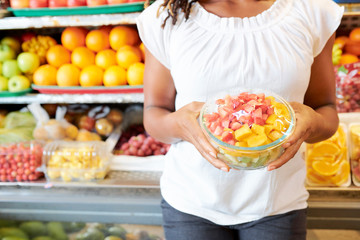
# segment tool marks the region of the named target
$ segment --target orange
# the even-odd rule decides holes
[[[360,56],[360,40],[349,40],[345,46],[345,49],[346,53],[352,54],[353,55]]]
[[[74,50],[71,54],[71,62],[75,65],[81,69],[85,68],[86,66],[93,65],[95,62],[95,53],[89,49],[85,47],[79,47],[75,49]]]
[[[118,51],[123,51],[128,50],[132,51],[138,55],[140,59],[141,62],[142,57],[142,53],[139,47],[129,45],[125,45],[121,47],[120,47]]]
[[[110,32],[113,28],[113,26],[111,25],[104,25],[98,28],[98,29],[105,32],[105,33],[110,34]]]
[[[349,39],[353,41],[360,41],[360,27],[358,27],[353,29],[352,29],[349,35]]]
[[[127,80],[129,85],[142,85],[143,83],[144,72],[145,66],[143,63],[138,62],[133,64],[128,68],[127,73]]]
[[[34,73],[33,76],[33,80],[34,84],[42,86],[52,85],[56,85],[57,84],[56,79],[57,71],[56,67],[55,67],[51,65],[48,64],[40,66]]]
[[[338,44],[341,49],[345,46],[349,39],[347,36],[338,36],[340,37],[336,37],[334,44]]]
[[[95,59],[95,64],[100,67],[104,69],[106,69],[109,67],[117,64],[116,57],[116,53],[114,50],[110,49],[105,49],[107,50],[103,50],[97,53]]]
[[[339,174],[335,175],[336,176],[331,177],[331,182],[337,186],[341,186],[343,184],[347,182],[350,175],[350,165],[348,161],[346,160],[341,163],[339,169]]]
[[[79,84],[80,69],[74,65],[72,64],[64,64],[58,69],[56,77],[57,85],[61,87],[76,86],[80,85]]]
[[[134,63],[142,61],[138,54],[134,51],[133,50],[123,49],[124,50],[119,49],[116,54],[116,56],[117,64],[122,67],[126,69],[128,69],[130,65],[131,65]]]
[[[348,54],[342,54],[340,60],[340,64],[342,65],[347,64],[354,63],[359,61],[359,59],[356,55],[350,54],[346,53]]]
[[[86,45],[89,49],[93,51],[98,52],[102,50],[110,48],[109,40],[109,36],[105,31],[99,30],[91,30],[86,36]]]
[[[319,174],[325,176],[330,176],[336,174],[339,170],[340,165],[338,164],[332,164],[326,161],[321,161],[322,160],[318,161],[314,161],[312,164],[313,169]]]
[[[99,67],[95,65],[91,65],[86,67],[81,71],[80,75],[80,79],[79,81],[81,86],[85,87],[100,86],[102,85],[103,81],[103,70]]]
[[[145,47],[143,43],[142,42],[139,46],[140,51],[141,49],[142,57],[142,61],[145,61]]]
[[[62,32],[61,37],[61,42],[64,47],[71,51],[72,51],[76,48],[81,46],[85,46],[85,39],[87,31],[85,28],[79,27],[68,27]]]
[[[70,63],[71,60],[70,53],[66,48],[61,45],[57,45],[50,47],[48,51],[47,50],[46,58],[47,62],[51,65],[58,68],[59,67],[64,64],[69,63]]]
[[[127,85],[127,73],[125,69],[119,66],[111,66],[105,70],[104,75],[103,82],[104,86],[110,87],[112,86]]]
[[[335,156],[339,154],[341,152],[339,147],[335,144],[331,142],[323,141],[313,145],[313,149],[311,155],[312,157],[321,156],[327,156],[327,155],[331,156]]]
[[[133,28],[126,26],[116,26],[110,31],[109,38],[111,48],[116,51],[119,50],[120,47],[124,45],[130,45],[134,46],[138,44],[139,40],[139,36],[136,30]]]

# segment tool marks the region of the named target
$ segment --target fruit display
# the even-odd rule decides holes
[[[360,60],[360,27],[355,27],[357,28],[352,29],[348,35],[338,36],[336,38],[334,43],[332,55],[333,57],[333,64],[336,65],[342,65],[359,62]]]
[[[38,170],[42,163],[43,147],[43,143],[35,141],[31,141],[27,142],[21,142],[14,144],[0,144],[0,181],[5,182],[9,181],[10,182],[16,181],[20,182],[27,181],[33,181],[38,179],[43,176],[42,172]]]
[[[307,170],[306,181],[309,186],[350,186],[350,167],[348,153],[348,147],[345,129],[345,125],[341,124],[333,136],[326,140],[313,144],[306,144],[306,150],[305,155]]]
[[[142,124],[133,124],[128,127],[122,134],[113,152],[116,155],[125,155],[143,157],[155,155],[165,155],[168,151],[170,147],[170,144],[166,144],[159,141],[150,136],[146,133],[144,128]]]
[[[16,111],[6,112],[2,111],[0,114],[0,144],[9,144],[21,142],[25,142],[33,140],[33,131],[36,125],[36,121],[33,115],[29,112],[24,112]]]
[[[281,145],[294,130],[295,120],[294,112],[291,107],[284,99],[272,93],[266,94],[263,92],[243,92],[234,96],[228,95],[222,98],[210,99],[204,105],[200,113],[200,124],[203,131],[210,141],[219,151],[218,157],[228,163],[230,167],[238,169],[254,169],[263,167],[278,157],[283,151]]]
[[[23,221],[0,219],[0,234],[4,239],[29,240],[27,239],[38,240],[120,240],[163,240],[163,231],[160,226],[151,226],[128,224],[114,224],[106,223],[107,224],[98,223],[68,222],[49,221],[49,222],[35,220]]]
[[[352,178],[353,182],[356,186],[360,186],[360,124],[358,123],[352,123],[349,127],[351,148],[351,152],[350,156],[351,164]]]
[[[105,143],[100,141],[89,141],[85,142],[73,141],[53,141],[45,146],[43,160],[45,175],[49,181],[63,181],[67,182],[72,181],[93,181],[103,179],[106,175],[109,169],[110,157],[110,153],[107,151]]]
[[[335,69],[336,71],[336,104],[338,112],[342,113],[347,112],[360,112],[360,62],[356,62],[358,63],[354,63],[343,65]]]
[[[38,55],[40,59],[40,64],[45,64],[46,62],[46,55],[49,48],[57,44],[56,40],[50,36],[40,35],[32,37],[31,38],[25,41],[21,44],[21,48],[23,52],[29,52],[34,53]]]

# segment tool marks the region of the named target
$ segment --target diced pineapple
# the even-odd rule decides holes
[[[269,134],[274,128],[272,124],[270,125],[266,125],[268,124],[264,125],[265,133],[266,135],[270,135]]]
[[[281,132],[274,130],[273,131],[269,133],[268,137],[273,141],[275,141],[283,136],[283,134]]]
[[[236,141],[235,146],[240,147],[248,147],[247,143],[244,141],[240,141],[238,142],[237,143]]]
[[[262,135],[254,135],[250,137],[247,138],[247,143],[249,147],[255,147],[259,146],[264,145],[264,144],[267,140],[267,136],[264,134],[260,134]]]
[[[252,132],[258,135],[266,133],[265,132],[265,127],[257,124],[252,124],[251,131],[252,129]]]
[[[242,127],[235,131],[235,139],[239,141],[240,141],[245,138],[246,138],[252,134],[252,132],[249,126],[247,125],[249,124],[244,124]]]
[[[268,96],[264,99],[270,99],[271,101],[272,106],[275,102],[275,98],[272,96]]]
[[[284,123],[279,119],[277,119],[274,123],[273,125],[275,130],[282,132],[286,130]]]
[[[268,117],[265,122],[265,123],[270,125],[273,124],[278,117],[276,114],[272,114],[269,116]]]

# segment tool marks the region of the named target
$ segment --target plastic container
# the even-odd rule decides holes
[[[43,177],[43,173],[40,171],[38,171],[38,167],[40,167],[42,163],[43,147],[43,143],[38,141],[30,141],[26,142],[23,142],[7,144],[0,144],[0,182],[11,182],[16,181],[20,182],[27,181],[33,181]]]
[[[200,113],[200,125],[204,133],[209,139],[213,146],[217,148],[218,152],[217,157],[227,163],[231,168],[238,169],[254,169],[263,168],[276,159],[282,154],[284,150],[281,146],[293,132],[295,127],[295,114],[291,106],[281,97],[273,93],[262,90],[253,90],[234,95],[227,95],[220,98],[215,97],[208,100],[204,105]],[[218,116],[216,120],[211,118]]]
[[[356,123],[352,123],[349,125],[350,139],[350,160],[351,162],[352,180],[355,186],[360,186],[360,122]]]
[[[90,141],[86,142],[72,141],[55,141],[50,143],[49,143],[44,147],[43,162],[43,170],[48,181],[63,181],[67,182],[76,181],[96,181],[104,178],[108,172],[111,154],[106,147],[106,143],[101,141]]]
[[[340,123],[338,130],[332,137],[323,141],[313,144],[306,144],[305,159],[307,169],[306,182],[306,186],[321,187],[345,187],[350,186],[351,183],[348,145],[348,137],[346,125],[344,123]]]

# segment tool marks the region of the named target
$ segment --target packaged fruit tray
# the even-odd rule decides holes
[[[356,123],[354,122],[349,125],[350,141],[350,160],[351,162],[352,180],[355,186],[360,186],[360,122]]]
[[[28,8],[18,8],[20,9],[12,8],[8,8],[9,11],[13,12],[14,15],[18,17],[28,17],[51,16],[55,16],[78,15],[84,15],[101,14],[122,13],[139,12],[144,9],[144,2],[137,2],[133,3],[127,3],[115,5],[105,5],[90,7],[85,6],[75,7],[70,7],[48,8],[38,8],[34,9]]]
[[[336,133],[331,138],[314,144],[306,144],[305,148],[305,159],[307,168],[306,183],[308,186],[331,187],[348,187],[351,183],[348,144],[346,124],[341,123]]]
[[[43,149],[43,142],[37,141],[26,141],[28,142],[23,142],[7,144],[0,144],[0,182],[11,182],[16,181],[20,182],[29,181],[33,181],[43,177],[43,173],[39,169],[42,163]]]
[[[281,97],[268,91],[260,90],[248,90],[239,94],[228,94],[220,98],[216,97],[209,99],[204,105],[200,113],[200,125],[204,133],[209,139],[213,146],[218,149],[218,158],[221,159],[234,169],[246,170],[262,168],[279,157],[284,151],[282,145],[294,131],[295,125],[295,114],[291,106]]]
[[[31,88],[29,88],[27,89],[15,92],[4,91],[0,91],[0,97],[8,97],[21,96],[31,92],[33,89]]]
[[[54,141],[44,146],[42,162],[42,170],[44,171],[47,181],[51,182],[55,181],[72,182],[89,182],[104,179],[109,169],[111,153],[107,149],[106,143],[101,141],[86,141],[82,142],[76,141]]]
[[[126,85],[127,86],[107,87],[103,86],[93,87],[69,87],[47,86],[41,86],[33,84],[32,87],[33,89],[45,94],[109,94],[124,93],[122,94],[131,93],[143,93],[143,85],[132,86]]]

